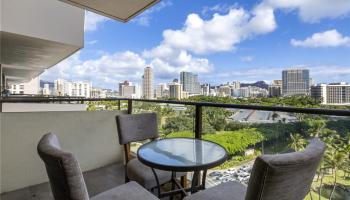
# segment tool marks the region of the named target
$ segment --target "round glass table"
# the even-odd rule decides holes
[[[215,167],[223,163],[227,160],[227,151],[220,145],[210,141],[198,139],[186,138],[166,138],[152,141],[141,146],[137,152],[138,159],[144,164],[151,167],[156,179],[158,186],[158,196],[160,197],[172,195],[181,192],[185,195],[187,191],[192,193],[205,188],[205,182],[207,170],[208,169]],[[161,194],[157,175],[154,169],[166,170],[172,172],[172,180],[173,184],[172,188],[173,190],[175,185],[179,188],[165,194]],[[192,183],[190,188],[182,188],[180,184],[177,183],[176,176],[176,172],[194,172],[193,174]],[[201,184],[199,186],[199,176],[201,171],[203,171]]]

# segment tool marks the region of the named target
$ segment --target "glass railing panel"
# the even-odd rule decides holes
[[[79,102],[77,103],[82,103],[86,105],[87,107],[87,111],[94,111],[111,110],[118,110],[119,108],[119,102],[117,101],[87,101],[85,102]],[[124,107],[125,110],[127,107],[127,102],[125,101],[121,101],[121,107]]]
[[[350,184],[350,141],[350,117],[311,115],[295,113],[234,109],[212,108],[203,108],[203,139],[209,140],[220,144],[229,152],[229,160],[223,164],[209,171],[207,182],[209,187],[228,181],[238,181],[244,184],[248,184],[250,172],[256,156],[263,154],[275,154],[286,153],[303,150],[311,138],[318,137],[327,144],[327,148],[326,153],[314,179],[311,190],[306,199],[324,199],[329,199],[332,194],[332,199],[344,199],[349,198]]]
[[[194,138],[194,111],[193,106],[188,106],[177,104],[156,103],[144,102],[137,102],[133,101],[133,113],[138,113],[153,112],[157,113],[158,121],[158,127],[160,138],[183,137],[187,137]],[[141,141],[143,142],[131,143],[131,151],[136,152],[139,147],[143,144],[149,141]]]
[[[332,116],[308,115],[304,119],[307,128],[304,135],[295,135],[291,139],[291,147],[296,150],[302,149],[309,138],[318,137],[326,144],[327,148],[323,159],[318,169],[312,184],[311,191],[306,197],[307,200],[318,199],[350,199],[350,117]]]

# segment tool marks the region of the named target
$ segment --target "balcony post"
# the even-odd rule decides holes
[[[128,114],[132,114],[132,100],[130,99],[128,99]]]
[[[118,110],[121,110],[121,100],[118,100]]]
[[[198,105],[196,105],[195,108],[195,138],[200,139],[202,138],[202,106]]]

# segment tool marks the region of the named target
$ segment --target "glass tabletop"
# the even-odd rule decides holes
[[[140,147],[137,153],[139,160],[143,163],[149,166],[154,168],[166,170],[181,171],[190,171],[207,169],[213,167],[217,166],[221,164],[226,161],[227,157],[227,153],[225,149],[221,146],[215,143],[209,141],[197,139],[185,138],[167,138],[153,141],[145,144]]]

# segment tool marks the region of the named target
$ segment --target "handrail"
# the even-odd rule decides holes
[[[315,114],[324,115],[347,116],[350,116],[350,110],[331,109],[315,108],[304,108],[281,106],[263,106],[259,105],[239,104],[228,104],[222,103],[202,102],[184,101],[170,100],[145,99],[118,98],[75,98],[77,97],[72,98],[62,97],[27,97],[23,98],[17,97],[4,97],[0,99],[0,103],[25,103],[23,102],[31,103],[58,102],[91,101],[132,101],[139,102],[160,103],[173,104],[190,105],[198,107],[211,107],[224,108],[247,109],[254,110],[275,111],[293,113]]]

